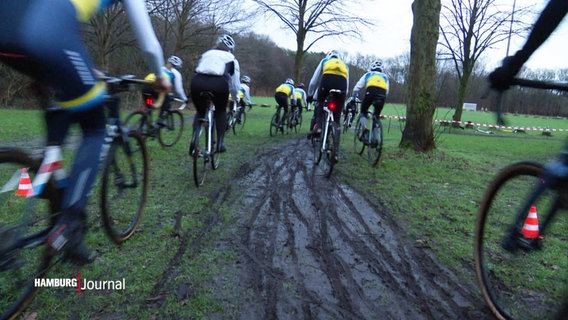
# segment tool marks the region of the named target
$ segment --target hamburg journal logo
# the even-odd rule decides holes
[[[34,287],[51,288],[76,288],[78,294],[84,291],[119,291],[127,289],[126,288],[125,278],[118,280],[93,280],[81,277],[79,272],[75,278],[34,278]]]

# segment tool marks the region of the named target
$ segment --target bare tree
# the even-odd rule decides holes
[[[442,22],[441,29],[441,38],[440,45],[444,49],[440,56],[444,59],[449,59],[453,62],[459,83],[457,95],[456,108],[453,119],[458,122],[461,118],[469,81],[477,61],[487,50],[508,39],[511,35],[522,32],[521,21],[513,21],[514,17],[520,17],[527,12],[527,7],[513,10],[504,10],[498,7],[495,0],[449,0],[443,7],[441,18]]]
[[[440,0],[415,0],[412,5],[413,13],[413,24],[411,34],[411,57],[408,77],[409,95],[409,102],[407,108],[407,121],[400,144],[400,148],[411,148],[417,151],[425,152],[435,148],[433,129],[433,119],[436,103],[435,95],[436,71],[436,46],[439,34],[439,19],[441,7]]]
[[[371,26],[371,21],[361,18],[356,14],[350,12],[351,9],[358,8],[356,1],[338,0],[252,0],[261,7],[260,8],[261,12],[269,13],[274,15],[279,18],[286,28],[291,30],[295,34],[297,47],[295,55],[294,78],[299,80],[305,54],[315,43],[324,38],[338,36],[360,36],[359,28],[363,26]],[[311,34],[314,37],[307,37]]]

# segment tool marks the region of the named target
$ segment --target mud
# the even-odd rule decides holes
[[[312,162],[311,149],[305,139],[297,138],[267,152],[240,169],[238,183],[230,187],[228,194],[247,194],[243,197],[216,197],[214,206],[226,204],[237,211],[229,238],[220,241],[220,246],[238,252],[237,262],[225,270],[233,281],[234,293],[217,293],[232,303],[228,311],[232,318],[243,319],[492,319],[481,299],[478,287],[471,279],[463,280],[458,276],[464,270],[452,270],[439,263],[429,248],[408,237],[404,227],[397,222],[395,214],[376,201],[339,182],[335,176],[326,179]],[[217,284],[218,291],[224,286]]]

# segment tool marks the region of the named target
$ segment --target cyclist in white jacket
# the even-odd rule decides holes
[[[191,81],[190,91],[191,97],[195,105],[197,111],[197,115],[194,119],[194,131],[199,122],[199,119],[204,117],[207,110],[206,101],[201,95],[202,92],[207,91],[214,93],[213,102],[215,106],[215,121],[217,136],[217,152],[225,152],[224,135],[227,125],[226,112],[228,104],[229,94],[233,97],[238,97],[240,86],[240,67],[238,62],[233,54],[235,46],[235,41],[230,35],[222,35],[218,39],[214,47],[204,53],[200,59],[196,68],[195,73]]]

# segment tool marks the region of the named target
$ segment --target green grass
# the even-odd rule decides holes
[[[275,110],[273,98],[256,97],[253,102],[269,104],[269,108],[255,107],[247,115],[247,122],[242,135],[226,137],[228,152],[222,156],[221,168],[210,173],[204,186],[198,189],[193,185],[190,160],[187,151],[192,126],[188,124],[180,142],[171,149],[161,148],[157,141],[149,140],[148,145],[151,161],[150,193],[140,230],[122,246],[117,247],[106,238],[98,219],[98,199],[91,197],[89,211],[93,226],[89,232],[89,244],[100,253],[97,262],[79,269],[82,277],[99,280],[117,280],[125,278],[127,289],[122,291],[77,293],[60,289],[42,290],[27,311],[38,312],[38,318],[45,319],[69,318],[76,314],[81,319],[103,318],[142,319],[163,318],[206,319],[212,314],[229,314],[238,307],[238,297],[220,297],[220,288],[211,287],[215,280],[224,277],[223,266],[235,262],[235,254],[217,247],[217,239],[223,238],[234,213],[229,207],[219,206],[216,199],[223,199],[233,174],[255,156],[290,138],[281,135],[271,138],[269,134],[269,120]],[[473,236],[476,212],[485,187],[501,167],[522,159],[544,160],[552,157],[561,150],[567,134],[556,133],[549,137],[530,131],[523,135],[504,132],[488,135],[472,130],[448,129],[436,125],[437,150],[425,155],[398,149],[401,136],[400,122],[383,120],[385,137],[382,161],[377,169],[370,168],[366,161],[352,152],[353,139],[351,132],[343,136],[341,159],[332,175],[383,204],[407,229],[409,238],[430,249],[447,265],[467,269],[463,276],[473,278]],[[42,129],[40,113],[31,111],[0,110],[0,143],[38,138],[37,146],[41,146]],[[566,128],[564,120],[510,116],[511,124]],[[68,265],[59,265],[49,272],[51,277],[73,277],[78,270]],[[484,123],[495,123],[491,113],[464,113],[464,119]],[[404,116],[404,107],[387,104],[383,114]],[[304,113],[303,136],[312,113]],[[234,285],[235,279],[226,279],[226,286]],[[436,118],[440,119],[447,110],[439,110]],[[184,111],[186,117],[194,112]]]

